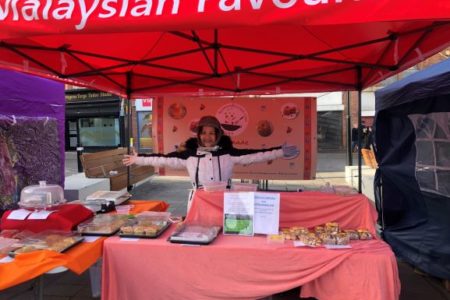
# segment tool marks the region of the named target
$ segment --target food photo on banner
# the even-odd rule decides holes
[[[316,149],[317,145],[316,134],[316,99],[310,97],[298,98],[260,98],[256,101],[252,97],[224,98],[204,97],[200,98],[166,97],[159,97],[153,106],[154,112],[153,116],[155,125],[153,133],[156,152],[161,153],[167,153],[177,150],[190,137],[195,137],[197,124],[202,116],[211,115],[218,119],[225,134],[231,138],[234,147],[242,149],[261,149],[275,147],[285,144],[294,145],[301,150],[299,154],[292,157],[255,164],[248,166],[235,166],[233,173],[233,178],[242,179],[272,179],[283,180],[314,179],[316,170]],[[186,175],[185,171],[160,168],[158,172],[162,175]]]

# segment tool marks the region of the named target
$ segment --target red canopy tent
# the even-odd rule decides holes
[[[130,98],[169,93],[218,94],[246,93],[250,94],[313,91],[359,90],[370,86],[393,74],[409,67],[450,45],[450,2],[446,0],[425,1],[421,0],[182,0],[106,0],[30,1],[3,1],[0,5],[0,64],[4,67],[92,87]]]
[[[249,94],[320,91],[361,90],[413,65],[450,45],[450,0],[242,0],[87,0],[43,1],[7,0],[0,3],[0,66],[111,92],[130,99],[173,93],[204,95],[217,95],[243,93]]]

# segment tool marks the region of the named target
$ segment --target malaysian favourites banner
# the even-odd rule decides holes
[[[268,179],[291,180],[314,179],[316,170],[316,151],[317,147],[316,132],[317,125],[316,110],[316,99],[308,97],[282,98],[260,98],[250,97],[228,98],[202,98],[163,97],[156,99],[153,134],[156,143],[155,152],[164,153],[175,151],[179,145],[191,137],[195,137],[195,129],[200,118],[206,115],[213,115],[219,120],[226,135],[230,136],[236,148],[254,149],[275,147],[286,143],[297,146],[300,150],[300,154],[296,157],[286,158],[244,166],[235,166],[232,178],[249,179]],[[186,175],[187,172],[178,170],[160,169],[160,175]]]

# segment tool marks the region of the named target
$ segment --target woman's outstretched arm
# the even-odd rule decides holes
[[[168,167],[174,169],[182,169],[186,167],[186,163],[187,157],[185,153],[181,152],[174,152],[167,154],[156,154],[158,153],[150,154],[142,154],[138,155],[133,149],[132,155],[125,155],[122,161],[125,166],[129,166],[134,164],[139,165],[149,165],[157,167]]]

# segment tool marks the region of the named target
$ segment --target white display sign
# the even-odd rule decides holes
[[[279,230],[280,193],[239,192],[232,192],[230,193],[224,193],[224,230],[224,234],[233,234],[250,236],[254,234],[278,234]]]
[[[279,223],[280,201],[280,193],[260,193],[256,192],[254,195],[254,233],[265,234],[279,234]]]
[[[251,236],[254,234],[253,218],[254,214],[254,196],[252,192],[239,192],[235,193],[224,193],[224,221],[223,230],[224,234],[233,234]]]

